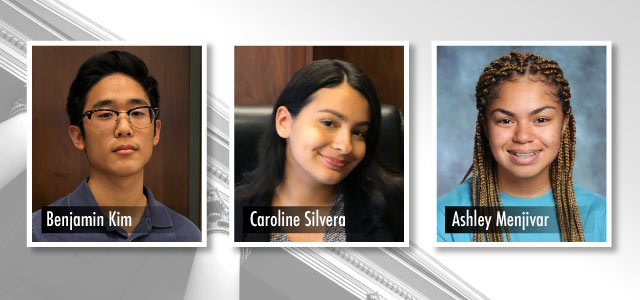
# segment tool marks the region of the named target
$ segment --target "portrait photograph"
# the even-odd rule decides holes
[[[28,88],[30,137],[28,148],[28,247],[62,246],[97,247],[206,247],[206,146],[203,123],[206,119],[206,49],[203,43],[121,43],[35,42],[29,44],[29,80]]]
[[[408,246],[408,181],[408,118],[409,113],[408,88],[408,44],[395,42],[355,43],[351,44],[323,42],[309,45],[274,44],[270,45],[236,45],[234,49],[234,116],[232,138],[234,204],[231,212],[234,246],[270,247],[327,246],[345,247]]]
[[[611,42],[558,42],[550,43],[520,42],[433,42],[433,92],[436,112],[437,150],[437,246],[484,246],[490,244],[504,246],[587,246],[606,247],[611,245]]]

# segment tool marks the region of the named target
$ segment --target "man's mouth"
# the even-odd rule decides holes
[[[131,145],[121,145],[117,147],[112,151],[118,154],[129,154],[134,153],[137,149],[137,148]]]

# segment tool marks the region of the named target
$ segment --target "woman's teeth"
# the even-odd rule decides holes
[[[511,153],[519,157],[524,158],[528,158],[533,156],[538,153],[537,152],[536,150],[536,152],[526,153],[513,152]]]

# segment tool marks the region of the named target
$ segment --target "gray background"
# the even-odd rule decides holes
[[[233,47],[238,41],[405,40],[410,43],[410,109],[407,113],[410,143],[411,250],[428,252],[433,260],[425,268],[436,274],[445,266],[492,299],[627,299],[639,294],[640,242],[637,223],[640,204],[635,187],[640,161],[636,153],[640,145],[636,128],[640,103],[637,99],[637,81],[640,64],[640,40],[637,36],[639,4],[633,1],[613,0],[603,2],[578,0],[550,2],[516,2],[509,0],[467,1],[327,1],[320,3],[293,0],[271,1],[252,0],[244,1],[224,0],[218,1],[184,0],[179,3],[113,0],[106,3],[80,0],[64,0],[71,8],[128,40],[208,40],[209,91],[226,103],[233,104]],[[432,248],[435,242],[436,152],[433,136],[431,84],[431,40],[613,40],[613,166],[612,200],[613,248]],[[187,299],[237,299],[241,290],[258,290],[255,279],[264,283],[273,278],[254,277],[252,281],[240,282],[239,275],[241,251],[230,248],[230,239],[225,232],[209,232],[209,248],[203,249],[26,249],[25,195],[23,191],[1,192],[0,230],[0,299],[177,299],[182,291]],[[405,269],[396,270],[406,284],[415,279],[428,278],[415,273],[414,266],[406,265]],[[277,260],[288,252],[254,249],[262,254],[253,257]],[[38,29],[30,39],[51,40],[57,38]],[[305,274],[289,284],[299,286],[319,284],[301,279],[312,275]],[[22,30],[32,28],[43,19],[27,23],[11,23]],[[7,23],[19,17],[19,13],[1,17]],[[13,5],[34,1],[0,0]],[[286,296],[287,285],[275,287]],[[225,151],[221,145],[211,156]],[[55,1],[42,0],[36,3],[59,3]],[[224,221],[223,215],[216,211],[215,216]],[[224,131],[213,132],[224,138]],[[293,270],[284,265],[282,271]],[[307,268],[305,273],[316,272]]]
[[[473,145],[477,115],[475,96],[475,87],[480,74],[491,61],[509,53],[513,50],[518,50],[523,53],[537,53],[543,57],[555,60],[563,70],[565,78],[569,81],[572,108],[577,126],[576,159],[574,167],[574,183],[585,187],[601,195],[606,196],[606,48],[602,46],[541,46],[537,47],[521,46],[439,46],[437,53],[437,114],[438,196],[445,194],[458,184],[472,163]]]

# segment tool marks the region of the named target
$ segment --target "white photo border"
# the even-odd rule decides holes
[[[429,207],[430,211],[429,215],[433,217],[433,226],[428,234],[430,244],[434,247],[440,248],[457,247],[578,247],[612,247],[612,148],[612,55],[612,41],[607,41],[432,41],[431,46],[432,63],[431,80],[432,139],[432,144],[436,150],[431,154],[434,165],[431,173],[435,181],[434,187],[437,187],[437,130],[437,68],[438,46],[537,46],[541,47],[548,46],[606,46],[606,150],[607,154],[606,161],[606,194],[607,238],[605,242],[587,242],[583,243],[561,242],[501,242],[487,243],[465,242],[437,242],[437,201],[433,201]],[[437,189],[431,192],[437,200]]]
[[[152,247],[156,248],[171,247],[207,247],[207,171],[207,84],[207,43],[203,41],[120,41],[27,41],[27,114],[28,118],[27,137],[27,211],[26,215],[27,229],[27,248],[52,247],[121,247],[126,248],[130,247],[139,248]],[[201,242],[133,242],[129,243],[115,242],[36,242],[32,241],[32,164],[33,131],[32,124],[33,120],[32,109],[32,50],[33,46],[197,46],[201,48],[202,57],[201,64],[201,150],[200,158],[201,162],[201,227]]]
[[[404,219],[404,230],[402,242],[237,242],[234,237],[235,223],[234,219],[235,201],[235,194],[233,190],[235,189],[235,125],[235,97],[233,102],[234,108],[230,118],[230,166],[230,185],[232,188],[230,199],[230,234],[232,241],[232,247],[260,247],[264,248],[287,247],[406,247],[410,246],[410,227],[409,216],[410,212],[409,208],[410,202],[410,174],[409,170],[410,166],[410,146],[409,142],[410,130],[410,117],[409,84],[410,80],[409,63],[409,41],[294,41],[274,41],[272,42],[240,42],[235,44],[234,47],[239,46],[402,46],[404,59],[404,80],[403,84],[404,96],[403,102],[404,106],[403,122],[404,126],[403,140],[404,150],[403,171],[404,181],[404,191],[403,195],[404,199],[403,209]],[[234,78],[232,83],[235,87],[235,75],[230,78]],[[235,51],[234,56],[230,59],[235,60]]]

